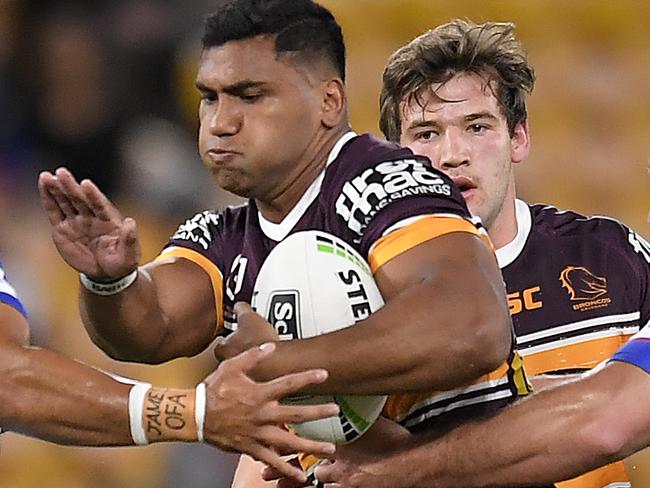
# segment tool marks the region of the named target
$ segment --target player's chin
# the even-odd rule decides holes
[[[249,178],[242,172],[240,170],[227,168],[220,168],[222,169],[212,171],[213,181],[221,188],[240,197],[251,198],[253,191],[253,186]]]

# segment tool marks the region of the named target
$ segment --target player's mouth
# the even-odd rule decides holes
[[[207,154],[211,161],[216,165],[220,165],[225,164],[229,162],[237,156],[242,155],[239,152],[230,150],[220,149],[209,149]]]
[[[467,200],[474,192],[477,187],[473,180],[467,177],[463,176],[452,177],[452,180],[457,187],[458,187],[461,192],[462,196]]]

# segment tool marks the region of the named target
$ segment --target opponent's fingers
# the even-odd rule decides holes
[[[261,472],[261,476],[264,481],[273,481],[278,480],[282,478],[282,474],[278,470],[273,467],[265,466]],[[298,459],[294,458],[288,461],[297,466],[300,465],[295,463],[292,461]]]
[[[268,466],[274,469],[279,473],[281,477],[289,478],[304,484],[307,480],[307,476],[301,468],[294,465],[283,458],[270,448],[259,446],[256,448],[249,450],[249,454],[255,459],[264,463]]]
[[[315,469],[314,474],[317,480],[324,483],[334,483],[340,476],[340,464],[328,462],[322,462]]]
[[[339,412],[339,405],[332,403],[317,405],[270,405],[263,409],[259,413],[259,420],[265,423],[283,424],[292,423],[299,423],[336,416]]]
[[[321,442],[303,438],[278,426],[267,426],[259,430],[258,436],[265,444],[283,452],[306,452],[321,457],[327,457],[331,456],[335,453],[336,447],[334,444],[327,442]],[[277,451],[276,454],[280,455]]]
[[[38,180],[38,187],[41,204],[47,215],[49,222],[53,225],[59,224],[65,217],[65,215],[57,203],[50,191],[51,187],[56,187],[58,183],[55,176],[49,172],[45,171],[40,173]]]
[[[289,374],[264,383],[265,394],[268,399],[280,399],[300,391],[307,386],[322,383],[327,379],[328,375],[327,370],[321,369],[313,369],[307,371]]]
[[[298,482],[292,479],[282,478],[278,480],[275,488],[297,488],[312,487],[313,485],[311,482],[307,481],[303,483],[302,482]]]
[[[275,343],[266,343],[259,346],[251,348],[238,355],[224,361],[220,364],[218,369],[209,376],[206,381],[211,378],[220,371],[227,370],[231,374],[238,372],[246,373],[256,366],[259,362],[270,355],[275,349]],[[216,346],[215,348],[215,356],[216,354]]]
[[[122,222],[122,217],[119,211],[103,192],[89,179],[85,179],[80,183],[80,187],[84,195],[90,209],[95,216],[105,221],[117,221]]]

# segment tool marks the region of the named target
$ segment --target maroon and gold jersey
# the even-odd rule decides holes
[[[611,356],[634,334],[650,320],[649,267],[650,251],[642,237],[616,220],[603,217],[588,217],[547,206],[537,205],[529,206],[520,201],[516,201],[518,233],[514,241],[496,252],[506,284],[510,309],[517,337],[517,343],[529,376],[535,374],[589,369]]]
[[[577,372],[589,369],[613,355],[629,338],[650,322],[650,246],[642,237],[616,220],[603,217],[589,217],[543,205],[529,205],[517,200],[516,209],[518,228],[517,236],[511,243],[497,251],[497,257],[507,286],[509,304],[517,338],[517,345],[528,375]],[[561,486],[592,488],[629,486],[621,462]]]
[[[202,212],[181,225],[159,258],[182,257],[191,260],[203,268],[211,278],[217,306],[218,330],[224,334],[236,328],[233,306],[238,301],[250,302],[254,285],[262,263],[277,243],[294,232],[316,229],[335,235],[353,246],[370,264],[373,272],[391,259],[413,247],[432,238],[452,232],[466,232],[478,235],[489,245],[485,232],[470,215],[459,191],[446,176],[431,167],[427,159],[413,155],[411,151],[368,135],[358,136],[351,132],[342,137],[336,144],[329,155],[326,167],[281,223],[271,223],[260,214],[254,201],[222,212]],[[493,373],[455,391],[395,396],[388,401],[388,415],[415,432],[433,420],[443,423],[445,414],[455,414],[454,419],[466,419],[495,410],[527,392],[521,364],[513,350],[509,361]]]

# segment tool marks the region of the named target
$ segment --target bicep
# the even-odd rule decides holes
[[[474,300],[476,296],[468,296],[466,292],[487,293],[500,299],[505,307],[505,292],[502,278],[493,253],[479,236],[466,232],[455,232],[427,240],[392,258],[376,270],[375,279],[386,301],[419,284],[428,283],[441,287],[446,293],[461,294],[456,299],[463,301]]]
[[[160,310],[168,325],[168,336],[167,341],[174,344],[176,348],[185,350],[187,355],[192,355],[201,352],[216,337],[218,325],[218,307],[222,304],[216,303],[213,285],[209,276],[201,267],[188,259],[180,258],[172,258],[153,262],[143,267],[143,271],[149,275],[154,285]]]

